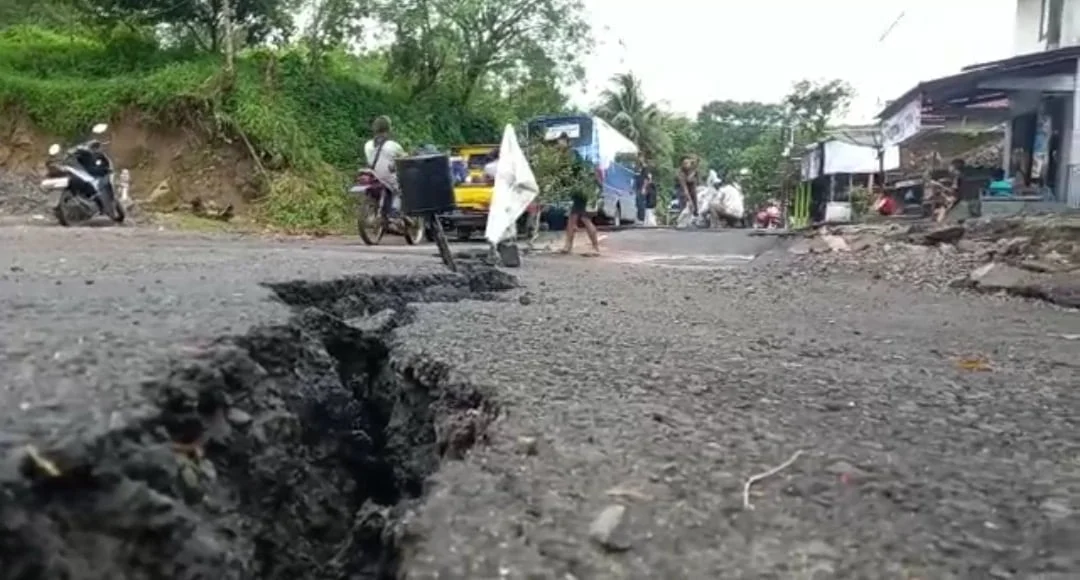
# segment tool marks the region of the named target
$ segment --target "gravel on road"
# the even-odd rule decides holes
[[[5,253],[1,273],[4,392],[0,442],[19,462],[0,474],[0,577],[138,578],[501,578],[1075,578],[1080,566],[1080,443],[1077,436],[1077,314],[1030,301],[920,288],[848,270],[823,277],[776,254],[743,268],[682,269],[573,257],[527,257],[514,290],[509,279],[480,268],[463,277],[434,277],[434,257],[371,254],[350,246],[216,238],[198,239],[130,229],[93,231],[0,228]],[[103,468],[48,474],[70,457],[100,458]],[[752,484],[744,503],[747,480],[782,465],[798,452],[794,462]],[[25,458],[26,444],[37,445],[45,462]]]

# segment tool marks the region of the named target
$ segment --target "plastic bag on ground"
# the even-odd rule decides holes
[[[719,209],[726,215],[737,218],[742,218],[745,212],[744,203],[744,196],[741,190],[737,184],[727,184],[720,188],[717,198],[719,203]]]
[[[699,216],[695,217],[692,212],[692,209],[688,203],[680,213],[676,220],[675,227],[681,229],[700,225],[705,212],[712,200],[712,194],[709,187],[699,186],[696,192],[698,202]]]
[[[683,229],[688,228],[693,225],[694,217],[690,208],[687,206],[682,210],[676,219],[675,226],[676,229]]]

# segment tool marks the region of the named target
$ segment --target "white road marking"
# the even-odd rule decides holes
[[[661,254],[631,253],[613,253],[609,255],[612,260],[625,263],[645,264],[663,266],[709,268],[718,265],[734,265],[749,262],[755,259],[755,256],[741,255],[683,255]],[[678,264],[678,262],[691,262],[688,264]]]

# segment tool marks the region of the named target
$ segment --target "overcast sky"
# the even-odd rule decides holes
[[[664,0],[652,3],[622,0],[584,0],[590,13],[599,45],[587,61],[589,88],[574,101],[590,104],[611,75],[631,69],[641,78],[648,98],[667,102],[671,110],[694,115],[702,104],[715,99],[778,101],[794,81],[804,78],[844,78],[853,84],[859,94],[847,122],[867,121],[875,115],[885,99],[894,99],[919,81],[955,73],[965,65],[1011,56],[1015,0]],[[903,15],[883,41],[878,40],[903,11]]]

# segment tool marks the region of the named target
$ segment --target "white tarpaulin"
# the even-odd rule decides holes
[[[885,146],[892,147],[903,143],[919,132],[922,124],[922,112],[923,100],[921,94],[914,98],[891,117],[883,122],[882,132]]]
[[[505,129],[500,146],[493,193],[489,209],[485,232],[485,237],[491,244],[496,244],[505,239],[507,235],[513,235],[515,222],[525,211],[538,194],[538,187],[535,177],[523,152],[519,145],[513,126],[508,124]]]
[[[899,147],[894,146],[884,147],[883,168],[878,158],[878,149],[872,146],[859,145],[836,140],[832,140],[823,144],[824,154],[824,175],[831,175],[845,173],[853,173],[857,174],[876,173],[883,169],[887,171],[897,169],[900,164]]]

